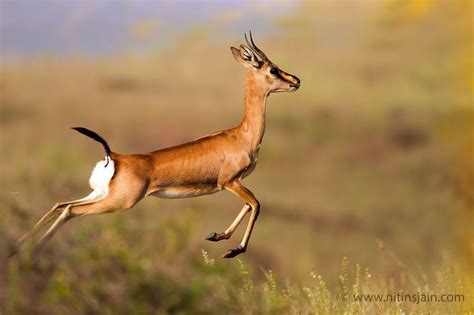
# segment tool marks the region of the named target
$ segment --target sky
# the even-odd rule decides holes
[[[129,51],[140,51],[150,49],[158,49],[164,46],[175,36],[196,28],[205,28],[218,34],[241,34],[249,29],[258,30],[260,35],[272,31],[274,17],[283,14],[296,6],[296,1],[244,1],[240,0],[212,1],[104,0],[0,0],[0,52],[3,57],[26,57],[38,55],[72,55],[77,54],[104,55]]]

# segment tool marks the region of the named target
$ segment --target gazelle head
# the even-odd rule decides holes
[[[238,62],[248,69],[250,75],[257,81],[256,83],[263,87],[268,93],[277,92],[295,92],[300,86],[300,79],[280,69],[277,65],[270,61],[266,55],[254,43],[251,32],[250,33],[250,42],[245,33],[245,38],[247,45],[240,45],[240,48],[231,47],[231,50],[234,57]]]

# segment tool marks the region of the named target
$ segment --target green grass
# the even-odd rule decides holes
[[[307,274],[302,284],[285,282],[270,270],[250,270],[247,263],[239,259],[228,262],[211,256],[204,250],[194,252],[195,256],[191,256],[190,269],[181,273],[171,272],[164,262],[158,262],[141,255],[116,242],[105,250],[98,250],[90,246],[83,246],[73,254],[70,261],[54,262],[44,258],[34,260],[27,256],[10,264],[7,291],[7,299],[3,309],[9,313],[46,312],[82,314],[87,313],[115,314],[144,313],[176,313],[283,314],[340,314],[419,313],[442,314],[450,313],[467,314],[473,310],[472,296],[473,288],[467,274],[463,273],[452,261],[445,261],[434,279],[416,279],[419,275],[400,274],[397,279],[372,274],[369,269],[343,259],[335,276],[338,285],[332,287],[327,285],[325,278],[314,271]],[[448,303],[438,302],[427,302],[414,296],[425,295],[441,297],[442,294],[459,295],[460,301]],[[176,257],[181,257],[186,249],[182,248],[174,252],[170,263],[177,263]],[[379,297],[384,301],[360,301],[362,294],[367,299]],[[35,288],[29,288],[27,283],[42,279]],[[73,262],[92,262],[86,269]],[[33,300],[30,290],[36,291]],[[399,297],[408,294],[412,297]],[[38,297],[45,303],[39,303]],[[399,301],[395,301],[397,293]]]

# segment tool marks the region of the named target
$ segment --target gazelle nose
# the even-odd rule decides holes
[[[291,86],[297,89],[300,87],[300,79],[296,77],[294,77],[295,81],[295,83],[293,84],[291,84]]]

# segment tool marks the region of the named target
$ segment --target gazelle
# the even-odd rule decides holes
[[[55,219],[55,221],[36,244],[36,248],[43,246],[65,222],[75,217],[87,215],[107,213],[130,209],[143,198],[150,195],[163,198],[184,198],[216,193],[225,189],[239,197],[245,204],[231,225],[223,233],[211,233],[205,238],[210,241],[228,240],[249,211],[250,219],[242,241],[237,248],[228,250],[223,257],[230,258],[246,251],[251,233],[259,213],[260,203],[251,191],[243,185],[242,180],[254,170],[265,129],[265,112],[267,99],[270,93],[276,92],[295,91],[300,87],[300,80],[295,76],[283,71],[268,59],[266,55],[256,46],[250,32],[250,42],[245,34],[246,45],[240,45],[240,48],[230,47],[234,58],[247,69],[246,80],[245,111],[241,123],[236,127],[209,135],[187,143],[143,154],[120,154],[112,151],[106,141],[96,133],[85,128],[78,127],[73,129],[101,143],[105,150],[105,160],[99,161],[92,172],[89,182],[93,191],[86,197],[71,201],[56,203],[34,226],[30,231],[17,241],[19,249],[27,237]]]

